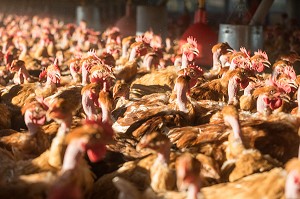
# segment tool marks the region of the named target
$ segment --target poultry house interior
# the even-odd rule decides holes
[[[1,0],[0,8],[0,198],[11,199],[27,198],[62,199],[208,199],[255,199],[259,198],[278,199],[300,199],[300,16],[298,11],[300,0],[150,0],[46,0],[42,2],[37,0]]]

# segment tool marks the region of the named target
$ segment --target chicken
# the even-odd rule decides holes
[[[111,143],[113,139],[114,133],[110,125],[106,123],[103,123],[98,120],[94,121],[88,120],[80,127],[76,128],[68,134],[66,138],[66,142],[68,146],[66,150],[62,167],[59,176],[56,181],[50,189],[49,198],[64,198],[67,196],[78,198],[87,198],[90,194],[93,187],[94,176],[93,176],[88,165],[84,160],[83,156],[86,152],[91,161],[94,162],[100,161],[105,155],[106,151],[106,144]]]
[[[222,111],[225,123],[231,125],[232,131],[228,137],[228,145],[226,149],[226,153],[227,161],[223,164],[222,168],[223,170],[227,169],[229,161],[235,161],[235,167],[232,171],[229,176],[229,181],[234,181],[245,176],[252,174],[256,172],[260,172],[270,170],[276,166],[280,166],[280,163],[276,160],[268,156],[264,156],[261,152],[255,149],[247,149],[244,139],[243,131],[241,131],[240,123],[238,113],[236,109],[232,106],[225,106]]]
[[[80,83],[82,81],[80,73],[81,73],[80,58],[74,58],[68,61],[71,63],[69,63],[69,67],[70,73],[72,77],[73,82],[76,83]]]
[[[20,84],[32,82],[34,81],[33,78],[34,77],[31,77],[25,66],[25,62],[21,60],[13,60],[10,67],[10,71],[15,73],[13,80],[14,83],[16,84]]]
[[[192,155],[187,153],[178,157],[176,161],[177,186],[180,191],[185,191],[187,188],[187,194],[186,198],[189,199],[195,199],[199,198],[198,193],[199,195],[201,183],[201,178],[200,174],[201,164],[198,160],[191,156]]]
[[[139,127],[148,129],[148,127],[155,127],[154,128],[158,127],[162,127],[165,125],[159,126],[152,126],[152,121],[154,121],[161,116],[163,118],[155,123],[159,123],[164,121],[164,124],[173,126],[177,124],[183,124],[187,123],[186,116],[185,118],[185,113],[178,111],[174,110],[174,107],[168,107],[169,100],[170,96],[170,93],[167,93],[164,95],[154,93],[143,98],[139,101],[135,101],[127,103],[124,108],[125,109],[122,113],[115,117],[118,119],[114,122],[113,127],[116,132],[124,133],[129,134],[133,134],[139,137],[143,135],[145,131],[138,133],[133,131],[138,131]]]
[[[47,111],[47,118],[55,120],[60,126],[56,135],[51,144],[50,151],[55,154],[51,154],[51,158],[49,161],[50,164],[55,167],[60,167],[63,161],[58,158],[57,153],[59,154],[62,149],[62,144],[65,138],[65,136],[70,129],[72,122],[73,114],[74,116],[82,106],[81,101],[82,98],[81,93],[82,86],[74,86],[65,89],[49,97],[44,99],[44,103],[50,108]]]
[[[82,77],[81,78],[82,82],[81,83],[83,86],[89,83],[90,83],[89,74],[90,76],[90,70],[92,66],[98,64],[99,60],[100,61],[97,55],[96,54],[95,50],[91,50],[86,53],[86,54],[81,57],[80,64],[81,69],[80,69]]]
[[[132,98],[139,98],[145,95],[157,92],[158,93],[162,93],[167,91],[171,91],[174,87],[176,78],[178,76],[176,71],[174,67],[167,67],[166,69],[158,70],[159,71],[154,71],[148,74],[143,75],[142,77],[138,78],[131,83],[131,94],[130,94]]]
[[[300,185],[298,180],[300,175],[299,170],[300,166],[299,155],[299,153],[297,158],[292,158],[292,159],[288,161],[285,167],[287,172],[287,175],[285,185],[285,197],[288,198],[300,198],[299,192],[298,192]]]
[[[129,99],[130,89],[128,84],[121,80],[117,80],[114,85],[113,88],[113,89],[114,109],[115,110],[123,106],[127,103]]]
[[[190,88],[190,84],[192,84],[191,77],[193,74],[193,70],[189,70],[189,68],[185,68],[180,71],[173,90],[172,94],[168,93],[155,93],[145,96],[141,99],[135,103],[128,103],[123,117],[119,117],[115,123],[113,124],[113,128],[118,132],[124,132],[129,133],[141,126],[141,124],[150,119],[159,116],[159,117],[168,118],[166,121],[167,124],[170,118],[175,117],[175,122],[169,123],[171,125],[188,124],[192,124],[196,121],[197,114],[199,107],[191,100],[187,96]],[[145,106],[147,112],[145,115],[145,110]],[[129,132],[128,128],[132,127]],[[140,135],[143,133],[137,133]]]
[[[118,199],[136,199],[145,198],[143,199],[157,198],[157,197],[150,188],[146,189],[143,193],[139,191],[135,185],[129,181],[121,177],[116,177],[112,179],[114,186],[116,186],[119,191]]]
[[[276,79],[280,74],[284,74],[288,75],[291,79],[295,80],[296,78],[296,73],[293,67],[291,62],[284,60],[280,60],[276,62],[275,62],[272,67],[272,77]]]
[[[112,117],[111,113],[113,109],[113,98],[112,94],[107,86],[106,87],[104,83],[102,90],[100,90],[99,94],[98,103],[101,109],[101,113],[102,121],[105,122],[113,123]]]
[[[262,87],[256,88],[253,93],[254,98],[257,98],[256,106],[257,108],[257,112],[262,114],[263,115],[267,115],[271,114],[272,111],[278,108],[282,105],[282,101],[284,100],[288,100],[289,98],[286,94],[282,93],[278,87],[274,86],[264,86]]]
[[[155,160],[156,156],[154,155],[150,155],[137,160],[129,161],[125,162],[120,168],[113,172],[104,175],[97,180],[94,184],[94,188],[90,198],[93,199],[109,198],[116,199],[118,198],[119,193],[117,189],[113,184],[113,179],[118,176],[124,178],[132,183],[136,186],[138,190],[143,191],[149,187],[150,183],[149,169]]]
[[[109,65],[111,67],[115,67],[116,65],[116,61],[113,55],[112,56],[113,52],[104,52],[98,57],[102,60],[103,64]],[[110,49],[112,50],[107,50],[110,51],[114,51],[114,49]]]
[[[5,104],[1,103],[0,104],[0,111],[2,115],[2,117],[0,119],[0,129],[10,129],[11,127],[11,120],[12,114],[11,112]]]
[[[232,51],[229,58],[229,70],[233,70],[237,68],[242,68],[248,70],[249,70],[251,66],[250,61],[250,54],[243,46],[242,48],[241,46],[240,51]]]
[[[60,171],[50,172],[37,172],[31,175],[25,173],[11,182],[15,182],[10,185],[0,185],[2,190],[1,194],[7,198],[11,196],[15,198],[20,197],[18,194],[23,191],[23,198],[28,198],[32,197],[37,198],[45,197],[50,198],[84,198],[88,197],[93,186],[94,176],[90,169],[89,165],[86,162],[83,157],[86,152],[91,161],[98,161],[102,159],[106,152],[105,145],[111,142],[113,133],[111,126],[97,121],[88,121],[81,126],[75,129],[66,138],[66,144],[68,145],[64,156],[64,163]],[[24,192],[24,189],[32,190],[28,192]],[[15,193],[10,191],[15,188]]]
[[[132,87],[133,92],[137,92],[137,91],[141,93],[145,90],[149,88],[151,86],[153,86],[153,90],[148,89],[152,92],[156,92],[155,90],[163,88],[162,86],[168,87],[166,88],[169,89],[173,89],[177,76],[177,72],[182,69],[186,68],[190,68],[193,72],[194,74],[192,78],[195,80],[201,76],[202,76],[203,72],[201,68],[197,66],[193,65],[193,61],[198,54],[199,53],[197,47],[197,41],[191,37],[189,37],[186,44],[182,45],[181,49],[182,53],[181,59],[185,61],[182,61],[180,66],[168,66],[164,69],[162,69],[158,71],[151,72],[150,74],[146,74],[132,82],[131,89]],[[140,85],[146,85],[146,87],[141,87],[142,89],[135,88],[139,86]],[[155,86],[158,85],[160,86]]]
[[[22,41],[24,42],[20,42],[19,47],[20,45],[21,52],[18,58],[18,60],[21,60],[25,62],[26,69],[29,70],[37,70],[41,69],[41,61],[33,58],[33,57],[30,56],[28,49],[28,45],[26,41]]]
[[[3,185],[8,184],[17,179],[22,175],[26,175],[43,172],[56,172],[57,170],[49,165],[48,162],[49,154],[49,150],[47,150],[37,157],[31,159],[19,160],[12,152],[5,150],[7,149],[0,148],[1,157],[1,166],[2,164],[0,171],[1,181],[0,186]]]
[[[287,61],[293,64],[298,61],[300,61],[300,58],[297,52],[295,51],[289,51],[291,52],[279,55],[277,60],[275,61],[283,60]]]
[[[169,169],[170,150],[171,144],[168,138],[164,134],[157,132],[154,132],[147,134],[143,137],[141,139],[137,146],[138,150],[140,150],[143,148],[149,148],[157,152],[157,157],[150,169],[150,173],[151,183],[150,185],[155,192],[163,192],[167,190],[173,190],[175,187],[175,171],[170,168]]]
[[[248,86],[244,89],[244,93],[243,94],[239,99],[239,105],[241,110],[247,111],[251,111],[255,110],[256,106],[256,102],[254,97],[253,94],[253,90],[257,87],[257,83],[253,82],[254,81],[249,81],[249,82]]]
[[[141,65],[139,73],[140,71],[141,73],[141,70],[145,69],[147,71],[154,71],[158,69],[159,69],[160,61],[160,57],[161,59],[162,55],[158,50],[154,50],[154,52],[149,52],[144,56],[142,65]]]
[[[13,128],[14,129],[18,131],[22,128],[26,128],[24,121],[24,119],[21,113],[21,109],[25,104],[27,101],[35,97],[36,96],[35,92],[37,87],[37,83],[27,83],[29,84],[13,85],[5,88],[1,94],[1,99],[2,103],[6,105],[12,117],[11,118],[11,124]]]
[[[57,122],[61,124],[67,129],[71,126],[72,116],[76,114],[78,110],[82,107],[81,101],[82,95],[81,97],[81,92],[82,86],[71,86],[61,90],[53,95],[50,96],[44,99],[44,103],[50,108],[47,111],[47,117],[51,119],[53,119]]]
[[[192,37],[188,37],[187,39],[187,43],[186,43],[181,46],[182,58],[181,63],[182,61],[181,69],[184,68],[186,68],[189,64],[189,62],[191,62],[196,58],[194,57],[198,56],[199,52],[197,48],[197,43],[196,39]]]
[[[251,66],[251,70],[253,70],[259,72],[263,72],[265,69],[265,67],[269,67],[271,64],[268,59],[268,57],[266,53],[267,52],[264,52],[260,50],[257,51],[253,53],[255,54],[250,58]]]
[[[128,51],[130,47],[135,41],[135,36],[129,36],[122,39],[122,53],[120,58],[116,60],[116,65],[124,65],[126,61],[127,62],[129,57],[129,53]]]
[[[42,60],[42,58],[49,57],[49,55],[47,49],[47,43],[46,39],[41,38],[39,42],[39,43],[36,44],[31,48],[30,53],[31,57],[32,57],[38,60]]]
[[[219,198],[230,199],[232,198],[236,199],[241,198],[247,199],[258,198],[283,198],[284,194],[284,187],[286,172],[281,168],[274,168],[274,169],[262,173],[258,173],[250,175],[236,181],[228,183],[222,183],[208,187],[201,188],[201,192],[204,198],[210,199]]]
[[[90,83],[83,87],[81,91],[82,99],[82,106],[88,120],[89,119],[97,118],[99,116],[98,103],[99,94],[101,89],[101,85],[96,83]]]
[[[50,65],[40,73],[39,78],[42,79],[46,76],[46,80],[45,87],[41,89],[36,90],[35,92],[37,96],[40,96],[47,97],[53,94],[57,89],[57,88],[60,84],[61,77],[61,73],[60,69],[58,65],[58,59],[55,59],[53,64]]]
[[[223,62],[222,64],[221,57],[222,55],[223,57],[232,49],[227,42],[223,43],[220,43],[216,44],[212,47],[213,61],[213,65],[211,69],[208,72],[204,73],[204,77],[207,79],[212,79],[216,77],[219,73],[221,69],[225,66]]]
[[[145,55],[150,47],[149,43],[146,43],[149,41],[145,41],[142,37],[137,37],[135,42],[130,46],[131,49],[129,58],[127,62],[121,65],[117,65],[114,69],[113,67],[113,74],[115,75],[117,79],[121,79],[127,82],[131,81],[136,75],[138,71],[138,60],[141,56]]]
[[[97,92],[98,97],[98,101],[96,103],[99,107],[101,110],[101,114],[102,120],[107,122],[108,121],[112,122],[111,112],[113,108],[113,95],[112,97],[111,87],[113,83],[115,78],[112,74],[111,68],[109,66],[105,65],[95,65],[91,68],[90,73],[90,81],[93,83],[97,83],[100,87],[100,89],[98,93]]]
[[[246,70],[238,68],[229,71],[221,78],[212,80],[195,86],[196,87],[191,88],[191,97],[196,100],[207,100],[222,101],[225,99],[230,104],[238,105],[238,92],[241,88],[245,88],[248,86],[250,73]]]
[[[25,123],[28,129],[28,132],[16,132],[5,136],[1,136],[0,141],[1,145],[14,153],[14,156],[20,159],[24,159],[36,157],[40,155],[50,147],[50,137],[44,133],[41,127],[46,121],[46,112],[45,108],[42,104],[37,101],[33,101],[25,105],[22,108],[22,113],[24,116]]]

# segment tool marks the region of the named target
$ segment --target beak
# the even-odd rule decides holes
[[[263,61],[263,65],[269,68],[271,65],[271,64],[268,60],[264,60],[266,61]]]
[[[194,54],[198,56],[199,54],[199,50],[196,48],[194,48],[193,51]]]
[[[257,78],[252,76],[249,76],[248,79],[253,82],[257,82]]]
[[[296,82],[297,81],[292,80],[291,79],[288,83],[289,86],[296,89],[298,88],[298,86]]]
[[[279,95],[282,100],[288,102],[290,102],[291,99],[290,96],[284,93],[280,93]]]

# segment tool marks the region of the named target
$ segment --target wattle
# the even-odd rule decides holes
[[[102,144],[94,144],[96,145],[89,146],[87,150],[87,154],[91,162],[97,162],[101,160],[102,160],[106,153],[106,146]]]
[[[269,105],[272,110],[274,110],[278,108],[282,105],[282,100],[278,98],[279,99],[273,99],[271,100]]]

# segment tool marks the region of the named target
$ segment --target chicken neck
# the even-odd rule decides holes
[[[137,53],[137,48],[139,47],[135,47],[131,50],[129,60],[127,61],[131,62],[129,61],[134,61],[135,57],[136,59]]]
[[[176,101],[180,111],[187,113],[189,111],[187,107],[188,100],[187,95],[187,93],[189,89],[189,85],[184,76],[179,76],[176,81],[176,83],[174,87],[174,91],[176,92],[177,96]]]
[[[15,74],[13,78],[13,82],[16,84],[21,84],[25,83],[25,79],[21,69],[21,67]]]
[[[264,94],[263,95],[259,95],[257,99],[257,112],[260,113],[269,115],[270,113],[270,111],[267,104],[265,103],[264,98],[268,97]]]
[[[243,64],[244,61],[240,59],[242,58],[235,57],[231,60],[229,67],[229,70],[233,70],[237,68],[239,68],[239,66]]]
[[[86,144],[87,140],[83,138],[79,138],[81,139],[76,139],[71,141],[68,146],[65,153],[63,161],[62,169],[63,173],[65,171],[74,169],[79,161],[83,157],[84,149],[82,146],[82,145]]]
[[[79,74],[80,70],[80,69],[77,64],[76,62],[72,62],[71,64],[70,62],[70,73],[74,82],[76,82],[76,83],[81,81],[81,78]]]
[[[34,116],[32,112],[30,110],[26,110],[24,116],[24,120],[30,134],[31,135],[33,136],[34,135],[41,129],[40,126],[41,126],[45,123],[46,119],[46,116],[44,115],[38,116]]]
[[[248,86],[244,89],[244,91],[243,95],[252,95],[252,92],[255,87],[255,84],[253,82],[249,82]]]
[[[82,106],[85,113],[87,117],[87,119],[93,119],[97,118],[97,112],[94,99],[91,98],[91,96],[93,93],[89,90],[85,91],[82,95]]]
[[[166,143],[162,145],[164,146],[160,146],[158,150],[157,151],[157,157],[154,164],[168,164],[170,159],[170,151],[171,143],[169,142]]]
[[[219,58],[220,58],[220,54],[221,55],[219,50],[218,50],[214,52],[213,55],[213,63],[212,70],[221,70],[219,69],[223,67],[222,66],[221,62]]]
[[[148,71],[152,70],[151,69],[151,67],[152,65],[157,66],[159,63],[159,59],[155,58],[155,56],[153,56],[153,53],[149,53],[145,55],[143,62],[143,64]]]
[[[102,90],[99,95],[99,104],[101,109],[102,117],[102,122],[111,122],[112,120],[111,114],[113,103],[112,105],[112,100],[109,95],[111,94],[107,91]]]
[[[65,119],[61,124],[55,137],[52,141],[50,148],[50,152],[49,159],[48,161],[50,165],[56,168],[60,168],[62,164],[62,159],[61,154],[63,149],[63,145],[65,138],[66,134],[69,130],[71,125],[72,120],[72,116],[70,120],[70,118]]]
[[[239,90],[239,82],[238,84],[239,79],[235,76],[233,76],[233,77],[229,79],[228,88],[228,104],[230,104],[237,105],[238,103],[237,94]]]
[[[226,54],[222,54],[222,56],[221,54],[219,58],[222,68],[228,66],[229,64],[229,56]]]
[[[189,67],[188,66],[188,59],[186,54],[184,53],[182,53],[181,67],[181,69]]]
[[[23,62],[25,58],[28,54],[28,50],[25,44],[21,44],[21,46],[20,46],[22,51],[21,52],[18,58],[19,60],[23,60]]]
[[[224,121],[230,125],[232,129],[233,133],[233,135],[234,139],[238,141],[242,141],[241,135],[241,131],[240,124],[238,119],[231,115],[227,115],[225,116],[224,117]]]
[[[129,45],[129,43],[125,43],[127,44],[122,45],[122,57],[124,58],[128,57],[127,56]]]
[[[82,85],[88,85],[86,84],[90,83],[89,75],[89,71],[90,67],[87,61],[84,61],[82,64],[81,70],[82,72]]]
[[[288,173],[285,186],[285,198],[300,198],[300,192],[299,194],[300,184],[300,174],[298,170],[297,169],[293,169],[295,170],[292,170]]]
[[[191,182],[193,183],[189,184],[187,192],[187,199],[196,199],[200,198],[198,196],[200,189],[198,183],[199,185],[199,181],[197,184],[197,180],[196,182]]]

